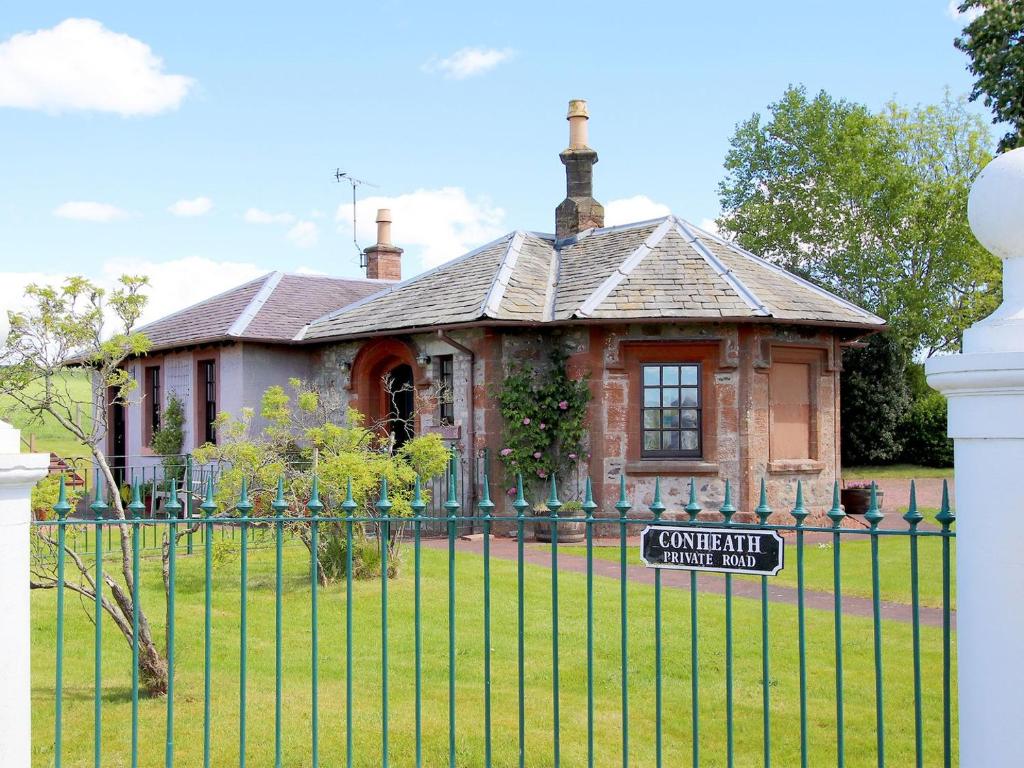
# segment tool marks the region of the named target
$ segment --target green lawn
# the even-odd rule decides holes
[[[63,457],[75,457],[86,456],[90,453],[87,448],[73,439],[67,432],[52,416],[46,415],[35,419],[10,398],[0,398],[0,417],[21,430],[23,439],[28,442],[30,435],[34,435],[36,439],[36,450],[42,452],[54,452]],[[67,393],[76,401],[81,403],[81,417],[83,425],[88,429],[91,419],[91,386],[89,376],[86,372],[75,372],[67,375],[64,381]],[[27,447],[23,445],[23,450],[28,451]]]
[[[881,596],[884,601],[911,603],[910,553],[909,536],[879,536],[879,567]],[[872,583],[870,537],[863,534],[841,534],[841,580],[843,595],[872,597]],[[921,536],[919,540],[919,588],[921,605],[935,607],[942,606],[942,544],[940,536]],[[804,558],[805,588],[832,593],[834,585],[833,547],[831,542],[812,541],[805,544]],[[797,586],[796,547],[795,538],[786,537],[785,567],[771,582],[791,587]],[[619,561],[619,546],[599,546],[594,548],[594,556],[602,559]],[[950,549],[951,608],[955,608],[955,561],[956,543],[953,539]],[[585,546],[572,546],[562,551],[582,557],[586,554]],[[638,552],[630,551],[630,562],[640,564]],[[758,579],[758,577],[741,577],[747,579]]]
[[[262,550],[251,554],[248,608],[247,758],[253,766],[272,765],[274,696],[273,552]],[[200,554],[179,559],[177,604],[176,765],[201,765],[203,696],[203,560]],[[284,661],[285,765],[309,766],[311,607],[304,549],[289,546],[286,558]],[[460,765],[483,766],[482,558],[459,554],[457,566],[457,740]],[[447,552],[423,549],[423,669],[424,765],[447,765],[448,651]],[[214,574],[213,766],[238,763],[239,617],[238,563],[226,562]],[[526,764],[552,766],[550,570],[530,565],[526,573]],[[585,765],[586,723],[585,576],[567,572],[560,574],[561,759],[564,766]],[[514,562],[492,561],[492,637],[494,765],[509,766],[516,763],[516,572]],[[664,765],[688,765],[691,746],[689,594],[666,588],[663,598]],[[597,765],[621,765],[619,582],[595,576],[595,685]],[[356,766],[380,766],[380,584],[356,583],[354,653]],[[628,586],[630,765],[654,765],[654,677],[653,588],[634,583]],[[393,765],[413,764],[413,580],[409,564],[390,588],[390,755]],[[64,765],[92,765],[93,628],[77,599],[69,596],[65,644]],[[734,603],[736,765],[761,765],[762,693],[760,603],[737,598]],[[799,763],[798,650],[795,607],[770,605],[772,764],[789,767]],[[341,765],[344,751],[344,585],[332,585],[321,592],[319,605],[321,765]],[[720,766],[725,763],[724,602],[709,593],[698,598],[701,765]],[[844,619],[847,765],[874,765],[874,689],[870,621],[853,617]],[[810,765],[835,764],[833,616],[812,610],[806,615]],[[887,622],[883,628],[887,760],[890,765],[908,765],[913,759],[913,712],[910,626]],[[54,593],[37,591],[32,595],[34,765],[49,766],[53,758]],[[108,622],[104,627],[104,767],[128,766],[130,730],[130,650]],[[941,763],[941,634],[933,628],[922,629],[926,765]],[[142,701],[140,766],[163,765],[166,701]],[[146,560],[145,599],[154,626],[162,627],[163,601],[157,560]]]
[[[843,480],[900,479],[945,478],[953,479],[953,467],[939,468],[908,464],[892,464],[894,465],[876,466],[844,467],[842,471]]]

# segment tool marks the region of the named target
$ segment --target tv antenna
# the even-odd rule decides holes
[[[347,182],[351,185],[352,195],[352,221],[353,243],[359,256],[361,269],[366,267],[366,257],[357,240],[357,214],[356,209],[357,187],[362,186],[367,186],[375,189],[379,186],[370,182],[356,178],[347,172],[340,171],[337,167],[334,173],[334,178],[337,183]]]

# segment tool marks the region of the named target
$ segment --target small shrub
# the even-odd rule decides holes
[[[363,530],[353,530],[352,563],[352,577],[357,580],[365,580],[381,577],[381,554],[379,542],[375,539],[368,537]],[[318,559],[323,572],[322,577],[328,582],[339,580],[346,577],[347,567],[347,539],[344,532],[338,532],[322,541]],[[390,554],[388,566],[389,578],[395,578],[400,570],[395,554]]]
[[[934,467],[948,467],[953,465],[953,441],[947,437],[947,400],[938,392],[933,390],[918,399],[913,403],[903,427],[904,437],[904,445],[903,460],[910,463]]]
[[[183,447],[185,418],[182,401],[173,392],[169,397],[168,402],[161,415],[161,426],[153,435],[151,446],[154,451],[162,457],[162,462],[167,480],[174,479],[181,480],[184,475],[184,466],[180,456]]]
[[[33,486],[31,493],[31,505],[34,517],[38,520],[44,520],[56,517],[53,508],[59,497],[59,490],[60,474],[55,473],[46,475]],[[73,510],[81,496],[83,491],[67,486],[66,491],[66,497]]]

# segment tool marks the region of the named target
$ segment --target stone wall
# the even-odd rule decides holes
[[[493,394],[514,365],[534,366],[543,374],[553,343],[563,344],[570,352],[569,367],[579,375],[589,374],[592,398],[589,416],[588,463],[581,468],[580,478],[562,478],[563,496],[571,499],[589,471],[602,515],[613,515],[620,475],[626,474],[628,492],[638,514],[647,511],[657,478],[661,478],[663,500],[672,514],[680,512],[688,498],[690,478],[696,481],[699,502],[710,514],[723,503],[726,479],[730,480],[733,503],[746,515],[757,505],[760,480],[765,479],[770,504],[781,514],[793,506],[798,479],[804,482],[805,504],[815,513],[830,505],[832,484],[839,470],[838,405],[839,346],[832,330],[766,325],[706,324],[635,324],[616,326],[571,326],[558,329],[486,328],[452,332],[453,339],[474,351],[472,358],[435,334],[417,334],[401,338],[412,356],[429,356],[432,362],[414,367],[417,389],[429,391],[437,374],[436,357],[451,354],[455,365],[455,417],[464,478],[475,478],[466,484],[463,506],[477,502],[485,448],[490,450],[491,496],[505,514],[512,511],[505,491],[515,480],[505,476],[497,454],[502,445],[502,420]],[[703,390],[703,455],[698,459],[643,459],[639,454],[640,364],[644,361],[700,361]],[[773,358],[778,353],[805,355],[812,370],[811,442],[814,456],[796,461],[771,456],[769,433],[772,411],[769,379]],[[361,352],[380,342],[376,339],[325,346],[316,353],[310,379],[341,406],[361,407],[353,379],[358,370],[344,371],[345,364],[358,368]],[[436,428],[436,408],[425,407],[418,416],[420,433]],[[532,499],[539,500],[544,492],[537,483],[528,483]],[[473,415],[469,409],[468,378],[473,367]]]

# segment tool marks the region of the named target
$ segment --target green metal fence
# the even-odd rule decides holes
[[[51,703],[34,721],[35,752],[41,765],[292,765],[681,765],[947,765],[955,760],[953,624],[951,581],[952,514],[946,493],[933,523],[926,522],[913,496],[898,528],[887,527],[873,495],[864,528],[846,527],[836,488],[828,525],[805,525],[808,514],[799,485],[790,524],[772,524],[763,484],[755,522],[736,522],[728,485],[717,523],[701,519],[695,484],[679,517],[669,517],[658,486],[644,513],[636,516],[624,482],[614,510],[598,510],[588,479],[583,498],[585,540],[577,547],[559,541],[559,533],[582,519],[564,517],[553,479],[545,517],[531,516],[520,478],[512,515],[496,514],[485,479],[477,510],[462,511],[452,472],[442,513],[430,513],[417,480],[412,517],[393,516],[386,480],[370,515],[349,495],[337,510],[325,509],[315,481],[304,515],[289,511],[281,486],[268,514],[255,516],[245,488],[231,511],[217,510],[211,476],[203,502],[188,514],[172,488],[165,519],[145,519],[137,484],[126,521],[112,520],[101,487],[94,496],[91,547],[84,555],[68,544],[70,506],[62,495],[54,520],[35,523],[53,541],[57,585],[34,602],[34,624],[47,627],[36,641],[35,678],[34,706]],[[776,587],[773,577],[641,571],[634,535],[653,521],[686,529],[717,527],[778,531],[785,537],[796,584]],[[128,537],[132,560],[130,648],[111,645],[103,601],[111,597],[100,571],[122,534]],[[364,525],[380,526],[379,544],[407,535],[412,573],[389,579],[389,546],[379,546],[379,576],[369,582],[354,576],[354,546]],[[166,695],[148,697],[140,677],[140,606],[165,633]],[[91,645],[65,601],[71,557],[92,568]],[[320,536],[341,530],[345,567],[339,582],[325,584],[319,569]],[[886,618],[892,558],[909,566],[909,598],[902,618]],[[166,602],[144,598],[140,590],[158,568],[166,585]],[[229,565],[216,563],[219,531],[238,530]],[[172,542],[162,563],[142,548],[144,532]],[[456,533],[468,519],[483,533],[479,542],[460,542]],[[550,545],[527,541],[536,523],[551,525]],[[422,534],[426,525],[447,527],[447,541],[431,541]],[[199,526],[194,551],[176,535],[186,527]],[[844,581],[844,565],[863,577],[865,563],[870,586]],[[293,546],[301,526],[309,551]],[[223,637],[235,653],[225,661]],[[91,676],[83,659],[92,650]],[[309,687],[299,696],[292,680]]]

